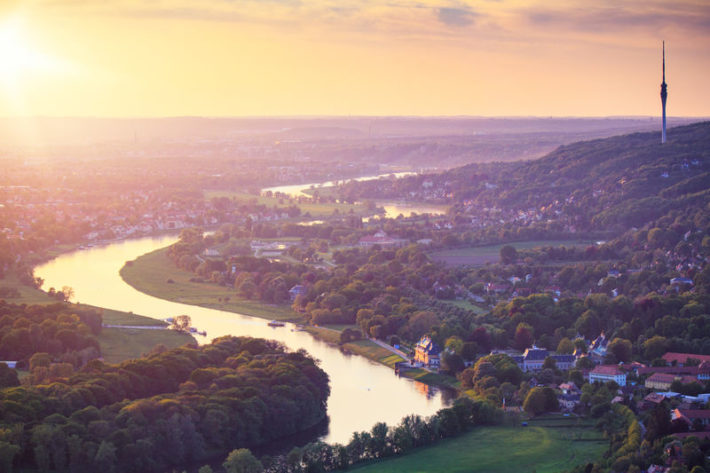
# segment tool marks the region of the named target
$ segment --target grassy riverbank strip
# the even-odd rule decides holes
[[[223,286],[208,282],[197,282],[195,274],[176,267],[167,254],[169,248],[162,248],[139,257],[135,260],[126,263],[120,271],[121,276],[125,282],[140,291],[158,298],[181,303],[253,316],[270,320],[290,321],[298,323],[302,322],[302,317],[291,309],[290,305],[269,305],[249,300],[239,298],[233,288]]]
[[[592,422],[571,417],[563,418],[531,420],[528,426],[477,427],[470,432],[455,438],[445,440],[433,446],[419,449],[400,457],[374,462],[352,470],[361,473],[405,473],[430,472],[467,473],[473,471],[492,473],[516,473],[521,472],[554,473],[567,470],[575,466],[597,460],[608,447],[608,440],[604,439],[599,431],[594,430]]]

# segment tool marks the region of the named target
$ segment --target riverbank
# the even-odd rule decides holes
[[[134,328],[121,328],[115,326],[132,326],[167,325],[165,322],[148,317],[126,312],[98,307],[92,305],[76,304],[77,307],[87,307],[95,309],[102,313],[102,322],[106,325],[111,325],[115,327],[104,327],[96,337],[104,361],[108,363],[119,363],[128,359],[138,358],[158,345],[162,345],[168,348],[175,348],[190,343],[197,343],[191,335],[171,330],[142,330]],[[19,293],[19,297],[5,298],[7,302],[13,304],[42,305],[59,303],[57,299],[48,295],[45,291],[23,284],[14,272],[8,272],[0,282],[0,287],[14,288]]]
[[[303,316],[293,311],[289,305],[269,305],[237,297],[235,289],[208,282],[199,282],[194,273],[176,267],[167,255],[168,248],[162,248],[141,256],[134,260],[126,263],[120,270],[120,276],[128,284],[141,292],[161,299],[208,308],[243,314],[270,320],[299,323],[303,323]]]
[[[302,315],[292,310],[290,305],[267,305],[255,301],[240,299],[232,288],[208,282],[197,282],[193,273],[176,267],[167,255],[168,248],[162,248],[141,256],[123,266],[120,271],[120,276],[127,284],[144,293],[165,300],[241,314],[268,320],[276,320],[301,324],[305,322]],[[316,338],[339,347],[344,351],[361,356],[394,369],[395,364],[406,360],[393,352],[367,339],[340,344],[340,328],[318,327],[307,325],[303,329]],[[456,378],[419,369],[411,369],[401,375],[430,385],[458,389],[458,384]]]

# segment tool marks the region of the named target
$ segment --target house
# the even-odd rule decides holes
[[[710,378],[710,362],[706,361],[703,361],[698,367],[697,379],[703,382],[707,382]]]
[[[657,393],[650,393],[642,400],[638,402],[637,407],[641,410],[645,410],[653,408],[661,403],[667,398],[661,394]]]
[[[557,397],[560,407],[568,411],[573,410],[579,403],[581,398],[581,394],[561,394]]]
[[[570,369],[574,366],[576,359],[574,355],[569,355],[551,354],[548,350],[534,346],[531,348],[526,349],[522,355],[518,355],[512,356],[513,360],[517,363],[521,370],[526,371],[538,371],[542,369],[545,359],[549,357],[555,361],[557,369],[564,370]]]
[[[569,382],[563,383],[558,386],[558,389],[564,394],[577,394],[581,392],[574,382],[570,381]]]
[[[674,364],[679,366],[683,366],[688,363],[690,359],[699,361],[701,363],[705,361],[710,361],[710,355],[703,355],[686,353],[668,352],[661,357],[666,363],[670,365]]]
[[[679,419],[685,421],[691,429],[695,423],[698,423],[704,426],[710,425],[710,410],[698,410],[684,409],[676,408],[671,413],[671,420],[677,420]]]
[[[520,368],[524,371],[536,371],[541,370],[545,359],[549,356],[549,352],[547,350],[538,348],[534,346],[531,348],[527,348],[523,354],[523,366]]]
[[[677,375],[665,373],[653,373],[650,377],[646,379],[644,386],[649,389],[659,390],[666,391],[670,390],[671,384],[677,379]]]
[[[427,366],[434,367],[438,367],[440,364],[440,357],[441,349],[430,337],[425,335],[418,342],[415,347],[414,363],[421,363]]]
[[[301,285],[295,285],[289,290],[290,300],[293,302],[300,295],[304,295],[307,293],[307,289],[305,286]]]
[[[389,237],[384,231],[380,230],[373,235],[370,235],[360,238],[359,243],[359,247],[369,248],[378,245],[383,248],[397,248],[405,246],[410,242],[406,239],[395,238]]]
[[[589,383],[600,382],[604,382],[604,383],[612,381],[616,382],[620,386],[626,386],[626,374],[619,369],[617,365],[601,365],[595,367],[589,374]]]
[[[690,285],[691,287],[694,283],[693,280],[689,278],[681,277],[675,277],[677,278],[673,278],[669,281],[672,286]]]
[[[590,345],[588,350],[593,359],[597,359],[599,363],[606,356],[607,348],[609,341],[605,335],[603,331]]]
[[[648,379],[649,380],[655,376],[657,377],[653,380],[652,379],[651,385],[655,384],[660,387],[650,387],[652,389],[665,390],[669,390],[671,385],[674,381],[678,381],[683,384],[687,384],[695,382],[698,383],[696,376],[686,376],[672,375],[660,373],[656,373],[648,378],[647,381],[646,387],[649,387]],[[667,388],[661,387],[665,385],[665,382],[668,382]]]

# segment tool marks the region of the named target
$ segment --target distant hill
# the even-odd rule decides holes
[[[667,144],[660,145],[660,132],[637,133],[564,145],[545,156],[536,160],[506,163],[477,163],[455,168],[439,174],[422,175],[395,181],[379,181],[350,184],[341,192],[351,197],[396,198],[454,203],[460,212],[473,213],[478,209],[496,207],[508,212],[524,211],[552,207],[557,215],[567,216],[577,230],[622,230],[635,226],[640,226],[673,210],[703,207],[707,210],[710,199],[710,121],[669,129]]]
[[[660,132],[640,133],[582,142],[562,146],[545,157],[537,160],[501,167],[493,180],[497,188],[483,190],[479,196],[508,207],[535,206],[547,204],[554,201],[562,201],[589,217],[589,223],[605,227],[612,225],[640,225],[649,220],[660,216],[670,209],[710,202],[710,121],[671,129],[668,142],[660,145]],[[446,177],[462,184],[460,188],[466,195],[466,181],[477,172],[477,166],[468,166],[446,173]]]

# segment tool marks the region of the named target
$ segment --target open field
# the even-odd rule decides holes
[[[195,277],[193,273],[177,268],[167,256],[167,248],[163,248],[139,257],[131,263],[124,266],[120,272],[123,279],[129,284],[142,292],[159,298],[192,305],[228,311],[262,318],[293,321],[300,321],[301,317],[291,309],[289,305],[268,305],[253,301],[240,299],[232,288],[206,282],[202,283],[189,281]],[[169,284],[168,280],[174,281]]]
[[[433,260],[443,262],[449,266],[464,265],[484,265],[487,263],[497,263],[500,259],[500,250],[504,244],[486,246],[449,249],[431,252],[429,255]],[[517,242],[508,244],[519,250],[548,246],[588,246],[591,242],[579,240],[535,240],[537,241]]]
[[[456,306],[473,312],[478,315],[487,313],[489,310],[478,305],[474,304],[467,300],[453,300],[451,301],[447,300],[446,302]]]
[[[161,344],[168,348],[175,348],[195,341],[191,335],[177,332],[173,330],[152,330],[109,328],[103,328],[101,333],[97,338],[100,344],[103,358],[108,363],[118,363],[125,360],[139,357],[156,346]]]
[[[286,199],[281,199],[236,192],[224,191],[205,191],[205,198],[210,199],[216,197],[225,197],[245,202],[254,201],[258,204],[265,205],[270,208],[276,207],[285,208],[291,205],[296,205],[301,209],[302,215],[307,213],[314,218],[331,216],[336,213],[343,214],[355,213],[361,215],[368,215],[372,213],[363,205],[347,204],[325,203],[304,203],[292,202]]]
[[[407,455],[370,464],[353,470],[359,473],[431,473],[436,472],[459,473],[479,472],[494,473],[556,473],[599,458],[608,446],[608,442],[587,423],[578,424],[575,417],[545,421],[532,420],[527,427],[481,427],[459,437],[443,441],[437,445],[420,449]]]
[[[343,349],[375,361],[386,365],[392,368],[398,362],[404,361],[401,357],[369,340],[358,340],[342,345]],[[339,344],[340,334],[345,328],[351,328],[356,327],[351,325],[341,325],[339,326],[318,327],[312,326],[306,326],[305,330],[317,338],[332,344]],[[332,327],[340,327],[342,328],[336,329]]]

